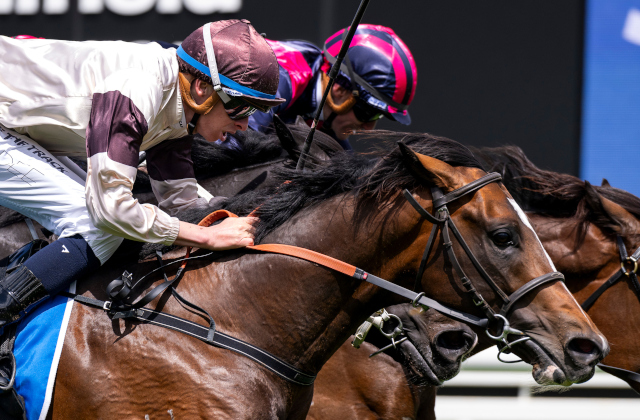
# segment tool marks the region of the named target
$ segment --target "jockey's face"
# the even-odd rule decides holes
[[[248,127],[248,117],[238,120],[231,120],[224,108],[222,101],[218,101],[209,113],[201,116],[196,125],[196,132],[205,138],[207,141],[212,142],[218,140],[225,141],[227,132],[232,134],[238,131],[246,131]]]
[[[346,114],[337,115],[331,124],[331,127],[336,134],[337,138],[341,140],[345,140],[357,130],[372,130],[375,128],[377,121],[367,122],[361,122],[356,118],[353,110],[349,110]],[[345,102],[352,95],[351,91],[337,84],[334,84],[331,93],[335,104],[339,105]],[[327,118],[332,111],[329,105],[325,103],[323,110],[323,115]]]
[[[231,120],[224,108],[222,101],[218,100],[211,111],[199,118],[197,122],[195,132],[201,135],[208,141],[212,142],[218,140],[225,141],[227,133],[234,133],[237,131],[245,131],[248,127],[248,117],[238,120]],[[214,93],[213,87],[209,84],[198,79],[192,77],[191,94],[197,104],[201,104]],[[187,120],[188,122],[193,115],[193,111],[185,108]]]

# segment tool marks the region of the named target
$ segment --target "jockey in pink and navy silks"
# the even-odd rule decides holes
[[[392,29],[380,25],[360,24],[357,29],[333,89],[323,110],[319,129],[331,135],[347,150],[351,149],[348,138],[353,131],[374,129],[377,120],[383,116],[406,125],[411,122],[407,109],[414,96],[417,83],[417,71],[414,59],[408,48]],[[277,96],[286,100],[282,104],[272,108],[268,113],[257,112],[249,118],[249,127],[257,131],[270,132],[274,113],[288,123],[293,123],[298,115],[309,121],[313,118],[327,82],[327,75],[341,47],[346,28],[327,38],[323,50],[306,41],[268,41],[276,55],[280,66],[280,80]]]

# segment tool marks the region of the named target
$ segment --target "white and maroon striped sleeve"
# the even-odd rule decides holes
[[[191,157],[192,137],[187,136],[182,138],[169,140],[163,142],[146,151],[147,168],[151,181],[152,188],[161,209],[173,215],[187,208],[202,207],[208,207],[208,201],[204,198],[198,198],[197,185],[194,173],[193,162]]]
[[[133,74],[120,74],[104,83],[93,96],[90,120],[86,131],[88,166],[86,188],[86,201],[90,216],[95,226],[106,232],[133,240],[154,243],[172,244],[177,237],[179,230],[179,221],[157,207],[149,204],[140,204],[132,195],[132,189],[137,170],[139,149],[143,139],[158,112],[162,98],[162,87],[155,78],[139,73]]]

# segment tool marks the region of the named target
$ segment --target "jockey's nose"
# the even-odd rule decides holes
[[[239,120],[234,120],[234,125],[236,126],[237,130],[244,131],[246,131],[248,128],[248,122],[249,118],[247,117]]]
[[[373,130],[375,127],[377,123],[377,121],[372,121],[370,122],[366,122],[362,124],[362,129],[365,130]]]

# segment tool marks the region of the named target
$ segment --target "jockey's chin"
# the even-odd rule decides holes
[[[353,111],[351,110],[345,114],[337,115],[331,124],[331,127],[336,134],[336,137],[340,140],[346,140],[357,131],[363,131],[372,130],[375,128],[377,121],[367,122],[362,122],[357,119]]]
[[[248,127],[248,117],[238,120],[231,120],[222,105],[220,100],[209,113],[201,116],[197,123],[196,132],[210,142],[215,142],[216,140],[225,141],[227,137],[227,134],[233,134],[239,131],[246,131]]]

